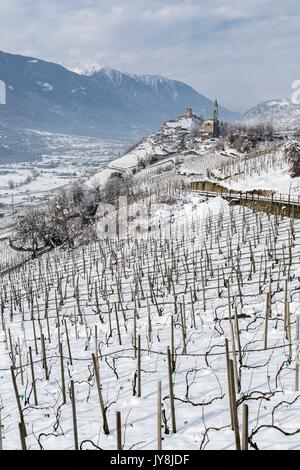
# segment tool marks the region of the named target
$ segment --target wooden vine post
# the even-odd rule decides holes
[[[77,421],[76,402],[74,385],[74,381],[72,380],[71,380],[71,394],[72,410],[73,428],[74,440],[74,444],[75,450],[79,450],[78,436]]]
[[[106,435],[110,434],[108,423],[107,421],[106,410],[104,403],[101,387],[100,379],[99,366],[99,360],[98,362],[95,355],[93,352],[92,357],[94,367],[96,382],[101,411],[103,422],[103,430]]]
[[[117,450],[120,451],[122,450],[122,438],[121,421],[121,413],[122,412],[118,411],[116,413],[116,427],[117,445]]]
[[[167,350],[168,366],[168,374],[169,384],[170,404],[171,408],[172,428],[172,432],[175,433],[177,432],[176,425],[175,404],[174,400],[173,383],[172,373],[173,373],[172,365],[172,361],[171,356],[170,349],[169,346]]]
[[[162,404],[161,399],[162,401],[161,392],[161,381],[159,381],[157,385],[157,450],[162,450]]]
[[[248,406],[249,405],[245,404],[243,406],[243,413],[242,432],[242,450],[248,450]]]
[[[229,368],[230,372],[229,374],[231,385],[231,396],[232,406],[234,425],[234,430],[235,440],[236,450],[241,450],[240,437],[239,426],[238,417],[238,413],[236,399],[235,385],[234,372],[234,365],[232,360],[230,360],[229,363]]]

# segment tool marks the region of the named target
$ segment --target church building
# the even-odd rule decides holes
[[[220,129],[219,112],[219,108],[217,100],[215,100],[214,107],[213,115],[212,117],[204,118],[202,127],[199,131],[200,135],[209,137],[218,138],[220,135]]]

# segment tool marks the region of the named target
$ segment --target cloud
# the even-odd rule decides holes
[[[217,96],[230,109],[244,110],[260,101],[290,94],[290,83],[300,77],[297,49],[299,40],[300,16],[298,0],[286,0],[283,6],[282,0],[252,0],[245,2],[234,0],[129,0],[63,0],[42,0],[38,2],[31,0],[0,0],[0,20],[1,48],[9,52],[26,54],[62,63],[71,68],[84,68],[86,64],[97,63],[135,73],[154,73],[186,81],[200,92],[213,98]]]

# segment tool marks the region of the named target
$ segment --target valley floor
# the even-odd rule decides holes
[[[0,233],[2,228],[10,224],[8,218],[20,212],[28,205],[45,203],[52,195],[76,180],[86,180],[98,169],[103,167],[116,158],[119,154],[124,152],[129,143],[125,141],[96,139],[87,137],[73,136],[33,132],[43,141],[44,151],[36,160],[16,162],[7,163],[7,161],[0,163]],[[5,220],[1,220],[4,216]]]

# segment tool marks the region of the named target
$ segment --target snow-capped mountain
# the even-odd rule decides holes
[[[258,123],[265,122],[271,123],[274,127],[279,128],[291,128],[296,127],[300,125],[300,104],[296,104],[286,99],[276,99],[278,100],[273,100],[262,103],[252,108],[245,113],[243,117],[243,121],[249,124],[254,124]]]
[[[212,101],[196,92],[193,88],[181,82],[157,76],[139,76],[121,72],[117,70],[96,67],[89,71],[77,73],[59,65],[34,58],[0,52],[0,79],[7,84],[7,104],[0,107],[0,125],[21,129],[30,129],[68,134],[76,134],[108,138],[123,138],[135,140],[160,127],[161,123],[167,119],[174,118],[188,106],[192,106],[196,113],[211,115],[213,106]],[[237,115],[221,107],[221,119],[233,120]]]
[[[142,75],[130,74],[126,72],[120,72],[119,70],[103,67],[99,68],[95,68],[91,70],[87,75],[98,77],[104,77],[116,87],[127,86],[129,81],[134,83],[137,85],[145,86],[158,94],[161,94],[162,89],[167,90],[170,94],[174,101],[179,98],[179,90],[177,90],[179,82],[174,80],[168,79],[162,76],[158,75]]]

